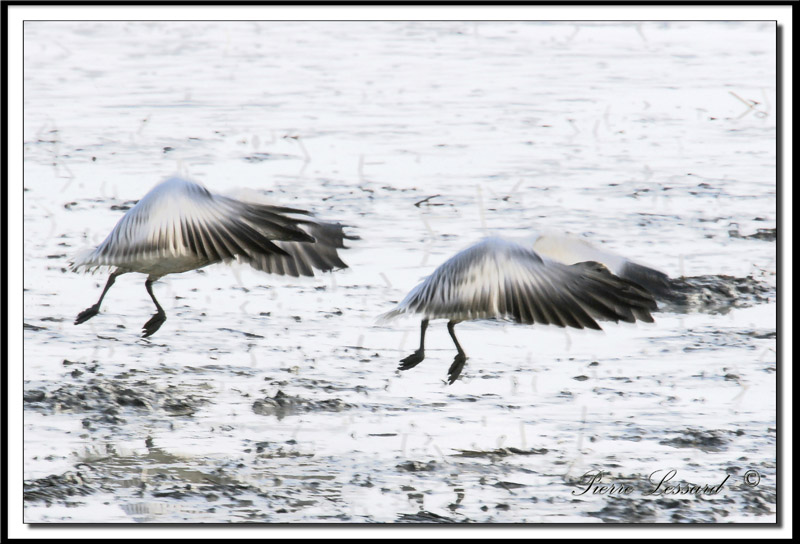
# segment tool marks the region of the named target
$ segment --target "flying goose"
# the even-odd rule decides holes
[[[489,319],[503,319],[525,324],[551,324],[563,327],[601,329],[596,320],[653,322],[650,311],[656,309],[655,299],[648,291],[633,281],[612,274],[606,265],[589,260],[567,265],[544,256],[527,245],[497,237],[489,237],[452,256],[415,288],[393,309],[378,318],[381,323],[405,314],[413,314],[422,316],[419,349],[401,361],[399,370],[409,370],[424,360],[424,340],[429,321],[433,319],[448,319],[447,328],[458,352],[448,372],[448,381],[451,385],[459,376],[467,358],[454,333],[455,325],[466,320]]]
[[[242,200],[212,193],[198,183],[173,176],[158,184],[124,215],[104,241],[96,248],[78,254],[69,265],[73,271],[93,271],[103,268],[111,269],[111,273],[97,303],[78,314],[74,324],[81,324],[98,314],[102,300],[119,275],[131,272],[147,274],[145,288],[158,310],[143,327],[143,337],[148,337],[157,331],[166,320],[166,314],[153,293],[152,284],[163,276],[197,269],[214,263],[238,260],[267,273],[295,276],[314,276],[314,269],[324,271],[348,267],[338,256],[337,249],[344,248],[343,240],[358,238],[344,234],[342,225],[315,220],[309,211]]]

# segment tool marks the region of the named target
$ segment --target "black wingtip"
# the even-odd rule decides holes
[[[583,298],[584,302],[593,301],[592,307],[605,318],[616,322],[621,321],[632,323],[638,320],[645,322],[655,322],[649,312],[657,310],[657,304],[653,294],[647,289],[636,282],[625,277],[617,276],[610,272],[606,266],[593,261],[587,261],[572,265],[598,281],[603,287],[602,292],[598,291],[599,299],[593,295]]]
[[[657,270],[632,262],[627,262],[619,275],[623,278],[633,282],[645,289],[657,297],[661,298],[669,295],[671,291],[669,276]]]

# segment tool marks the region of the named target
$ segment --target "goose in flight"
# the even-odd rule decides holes
[[[276,206],[214,194],[198,183],[175,177],[158,184],[122,217],[108,236],[98,247],[81,253],[72,260],[69,267],[74,271],[93,271],[103,268],[111,269],[111,273],[97,303],[78,314],[74,324],[81,324],[98,314],[102,300],[119,275],[131,272],[147,274],[145,288],[158,310],[143,327],[143,337],[148,337],[157,331],[166,320],[166,314],[153,293],[152,284],[165,275],[194,270],[214,263],[238,260],[267,273],[295,276],[314,276],[314,269],[324,271],[348,267],[339,257],[337,249],[344,248],[343,240],[358,238],[344,234],[342,225],[314,220],[310,212],[298,209]]]
[[[567,264],[544,256],[529,246],[501,238],[494,237],[484,239],[450,258],[410,292],[396,307],[379,318],[382,323],[405,314],[416,314],[422,317],[419,349],[401,361],[399,370],[409,370],[424,360],[424,340],[429,321],[433,319],[448,319],[447,328],[458,352],[448,372],[448,381],[451,385],[459,376],[467,358],[454,333],[455,325],[465,320],[502,319],[524,324],[551,324],[562,327],[601,329],[596,320],[654,322],[650,312],[657,306],[650,292],[633,281],[613,274],[606,265],[590,260]]]

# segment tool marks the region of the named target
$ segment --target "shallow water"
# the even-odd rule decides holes
[[[776,285],[775,26],[768,23],[668,23],[622,24],[409,22],[313,23],[25,23],[25,333],[25,522],[776,522]],[[379,327],[374,320],[450,255],[489,233],[523,236],[533,229],[567,230],[674,276],[733,294],[731,299],[663,308],[652,325],[607,325],[601,333],[485,322],[459,324],[459,337],[469,357],[462,379],[447,387],[443,381],[455,351],[442,323],[431,324],[424,363],[400,374],[396,364],[416,348],[419,323],[412,320]],[[139,275],[120,276],[98,316],[74,327],[76,313],[95,302],[107,278],[67,273],[68,256],[103,239],[127,208],[159,180],[177,171],[221,193],[243,186],[343,223],[360,239],[341,255],[351,268],[313,279],[287,279],[222,265],[165,278],[154,288],[169,318],[151,339],[138,337],[153,308]],[[731,475],[717,494],[645,494],[671,468],[677,482],[715,486]],[[603,470],[602,483],[631,484],[632,493],[581,493],[584,474]],[[757,295],[734,287],[756,286]]]

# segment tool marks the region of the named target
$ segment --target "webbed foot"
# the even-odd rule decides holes
[[[142,337],[148,337],[155,333],[163,324],[166,320],[166,314],[163,312],[158,312],[151,317],[151,318],[143,327],[143,333]]]
[[[401,365],[397,368],[400,370],[406,370],[410,369],[414,367],[424,360],[424,350],[417,350],[411,355],[401,360]]]
[[[98,314],[100,308],[99,304],[95,304],[79,313],[75,320],[74,324],[77,325],[83,323]]]
[[[459,353],[455,357],[453,362],[448,371],[448,383],[451,385],[458,379],[462,371],[466,361],[467,357],[463,354]]]

